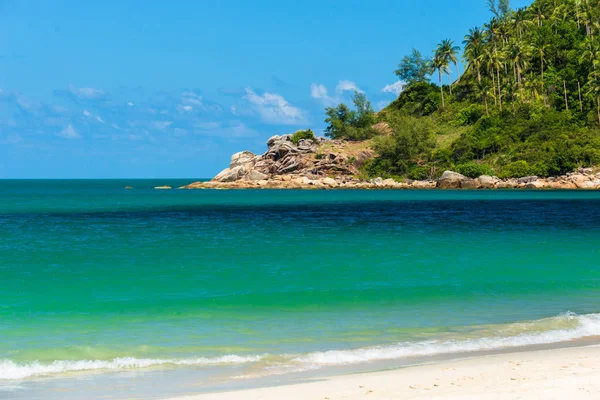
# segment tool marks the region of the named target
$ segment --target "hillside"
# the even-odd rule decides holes
[[[596,0],[537,0],[529,7],[512,11],[507,0],[499,3],[489,0],[493,18],[482,26],[471,29],[465,36],[463,51],[450,40],[443,40],[429,59],[417,51],[403,58],[395,73],[407,84],[398,98],[379,113],[375,113],[364,95],[356,92],[353,107],[342,104],[326,109],[328,127],[326,133],[329,137],[353,141],[370,139],[377,157],[364,165],[363,173],[370,176],[422,179],[439,177],[444,170],[455,170],[472,177],[487,174],[507,178],[535,175],[546,177],[561,175],[579,168],[600,164],[600,3]],[[450,68],[458,69],[458,58],[464,59],[466,69],[461,76],[451,75]],[[390,132],[386,135],[373,128],[374,123],[388,123]]]

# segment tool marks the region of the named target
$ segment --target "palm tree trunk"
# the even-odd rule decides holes
[[[457,82],[460,82],[461,76],[460,69],[458,63],[455,63],[456,69],[457,67],[457,71],[458,77]]]
[[[520,66],[521,65],[517,64],[517,70],[518,84],[521,97],[521,101],[523,105],[524,102],[524,96],[522,84],[521,71]]]
[[[486,110],[486,115],[490,116],[489,115],[489,111],[488,100],[487,93],[484,93],[484,98]]]
[[[496,93],[496,89],[495,76],[494,71],[492,66],[491,77],[492,75],[493,86],[492,84],[494,98],[495,102],[496,107],[498,103],[498,101]]]
[[[450,95],[452,95],[452,86],[451,75],[449,71],[448,73],[448,79],[449,85]]]
[[[569,110],[568,101],[566,85],[566,81],[563,81],[564,93],[565,103],[567,112]]]
[[[578,81],[578,89],[579,99],[580,107],[580,111],[583,112],[582,96],[581,92],[581,88],[580,81]]]
[[[502,111],[502,101],[501,88],[500,81],[499,68],[496,69],[497,75],[498,93],[500,111]]]
[[[597,107],[598,115],[599,125],[600,123],[600,95],[597,95]]]
[[[546,94],[544,84],[544,64],[543,59],[544,58],[540,57],[541,63],[541,78],[542,90],[542,94],[544,105],[545,106],[547,106],[546,99]]]
[[[442,80],[441,70],[438,70],[439,78],[440,87],[441,91],[442,107],[442,109],[445,109],[444,96],[444,94]]]

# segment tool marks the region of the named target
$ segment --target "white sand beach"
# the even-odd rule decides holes
[[[533,351],[487,356],[381,372],[338,376],[303,383],[230,392],[205,394],[182,397],[172,400],[287,400],[292,399],[315,400],[362,399],[379,400],[402,399],[451,399],[455,400],[504,399],[539,400],[562,399],[600,399],[600,346],[580,347]]]

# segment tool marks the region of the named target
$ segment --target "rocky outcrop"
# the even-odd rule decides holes
[[[317,153],[321,144],[334,144],[339,141],[328,140],[323,138],[315,140],[302,140],[296,145],[291,140],[291,135],[269,137],[267,143],[268,149],[263,155],[259,156],[247,151],[237,153],[232,156],[229,167],[219,173],[212,181],[224,183],[242,181],[256,181],[271,180],[276,176],[291,175],[306,176],[310,178],[318,178],[330,176],[348,176],[355,175],[358,171],[356,167],[372,156],[370,152],[363,152],[352,160],[346,155],[335,152]]]
[[[377,178],[366,181],[358,179],[359,168],[374,155],[367,142],[349,142],[319,138],[312,140],[302,140],[296,144],[291,139],[291,135],[269,137],[267,144],[267,151],[262,155],[256,155],[248,151],[243,151],[232,155],[229,167],[222,171],[209,182],[196,182],[181,188],[194,189],[239,189],[243,188],[280,189],[412,189],[540,189],[577,189],[600,190],[600,173],[594,175],[594,170],[590,168],[583,168],[575,172],[558,177],[542,178],[531,176],[515,179],[503,179],[493,176],[483,175],[475,179],[470,178],[453,171],[445,171],[438,180],[427,180],[423,181],[407,180],[400,182],[390,179]],[[382,125],[377,128],[383,131],[389,127]]]

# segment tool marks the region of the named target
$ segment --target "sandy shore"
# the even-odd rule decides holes
[[[540,399],[600,399],[600,346],[557,349],[485,356],[469,359],[381,372],[339,376],[302,383],[232,392],[197,395],[177,398],[177,400],[248,400],[317,399],[321,400],[354,399],[386,400],[395,399]]]

